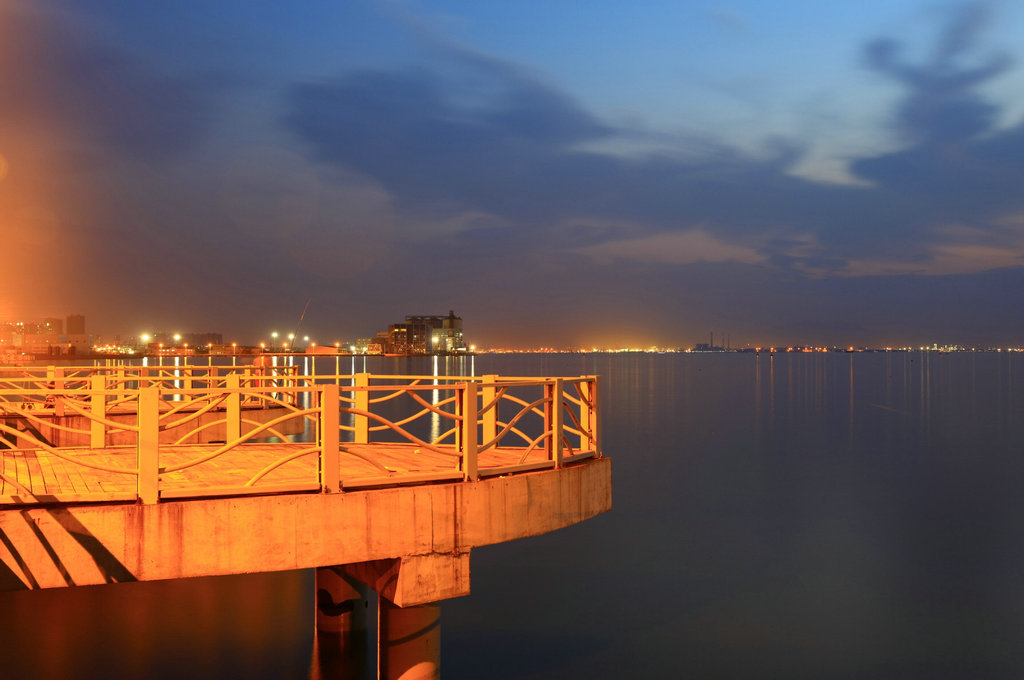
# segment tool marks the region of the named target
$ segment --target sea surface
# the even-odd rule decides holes
[[[442,668],[444,679],[579,678],[993,679],[1024,677],[1024,353],[916,353],[484,355],[454,360],[368,358],[340,368],[378,373],[459,373],[551,376],[602,375],[603,449],[613,460],[613,511],[579,525],[547,535],[472,551],[472,595],[442,604]],[[315,647],[312,573],[307,571],[0,594],[0,677],[39,680],[89,678],[259,678],[363,678],[367,672]]]

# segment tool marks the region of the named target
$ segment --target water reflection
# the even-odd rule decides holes
[[[43,680],[65,680],[71,678],[302,678],[311,676],[311,605],[313,596],[311,575],[303,572],[282,573],[84,587],[42,591],[0,594],[7,623],[3,637],[3,677]]]

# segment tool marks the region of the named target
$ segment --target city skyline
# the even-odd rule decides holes
[[[404,315],[459,310],[477,346],[683,346],[705,342],[710,328],[729,333],[735,345],[1017,345],[1024,333],[1024,84],[1019,36],[1024,30],[1024,9],[1011,2],[781,3],[673,3],[492,7],[463,2],[364,2],[255,7],[248,3],[145,5],[107,0],[1,0],[0,229],[12,285],[0,301],[0,319],[84,314],[96,334],[210,330],[246,342],[293,329],[308,304],[301,328],[313,338],[358,337]]]
[[[222,332],[160,329],[149,331],[83,335],[86,319],[80,315],[68,315],[68,325],[74,324],[73,331],[60,332],[64,320],[53,317],[16,320],[0,319],[0,350],[50,356],[64,356],[71,339],[77,350],[64,358],[112,356],[143,353],[192,355],[277,352],[318,353],[326,349],[345,354],[368,354],[415,355],[474,353],[506,353],[725,352],[841,352],[920,351],[957,352],[1024,351],[1024,344],[1018,342],[1004,345],[966,344],[947,340],[926,342],[912,345],[832,343],[772,343],[752,341],[733,342],[730,333],[720,334],[716,343],[714,330],[709,332],[709,341],[696,343],[612,345],[596,343],[579,343],[574,345],[516,344],[503,343],[477,346],[474,342],[463,342],[460,318],[450,311],[449,315],[460,323],[457,331],[439,327],[420,338],[421,347],[415,348],[391,345],[383,338],[397,331],[402,334],[402,344],[410,322],[419,323],[426,319],[443,324],[445,317],[406,316],[405,323],[388,324],[388,330],[358,337],[338,334],[316,337],[301,333],[272,330],[253,338],[224,338]],[[50,340],[56,341],[56,352],[46,346]]]

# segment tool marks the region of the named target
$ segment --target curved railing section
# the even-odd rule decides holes
[[[483,477],[559,467],[601,454],[599,433],[599,382],[596,376],[554,378],[483,376],[305,375],[263,367],[190,371],[164,367],[158,370],[118,367],[106,370],[0,372],[0,503],[131,500],[157,504],[161,499],[291,492],[335,493],[350,489],[433,481],[475,481]]]

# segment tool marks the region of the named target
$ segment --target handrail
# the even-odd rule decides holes
[[[443,461],[452,460],[453,472],[472,482],[482,476],[556,467],[588,457],[600,457],[598,377],[592,376],[557,378],[542,377],[301,374],[292,367],[256,367],[163,366],[159,367],[102,367],[17,373],[0,366],[0,448],[0,457],[24,450],[37,450],[31,479],[23,465],[0,467],[0,484],[18,492],[17,498],[51,496],[41,492],[48,456],[91,470],[135,476],[136,498],[145,504],[202,491],[184,485],[174,474],[191,468],[188,479],[202,478],[204,465],[232,451],[261,451],[260,468],[238,493],[259,493],[261,488],[282,488],[258,483],[286,463],[318,454],[316,466],[306,462],[288,472],[290,488],[318,486],[322,494],[342,491],[337,456],[346,455],[364,461],[383,475],[372,479],[401,481],[403,474],[422,479],[424,474],[396,473],[375,459],[374,447],[409,447],[402,456],[422,455],[433,469],[450,470]],[[288,431],[316,433],[303,447],[289,440]],[[134,449],[133,466],[104,465],[123,458],[125,445]],[[125,499],[125,492],[94,491],[88,499]],[[293,481],[309,473],[320,481]],[[14,496],[0,494],[0,503],[10,503]],[[111,455],[83,456],[89,449]],[[51,442],[37,432],[44,427]]]
[[[222,455],[248,440],[253,435],[271,428],[275,425],[293,418],[303,416],[309,413],[315,413],[315,408],[290,413],[263,424],[251,431],[226,443],[212,452],[178,465],[159,468],[160,472],[167,473],[178,471],[204,463]]]

